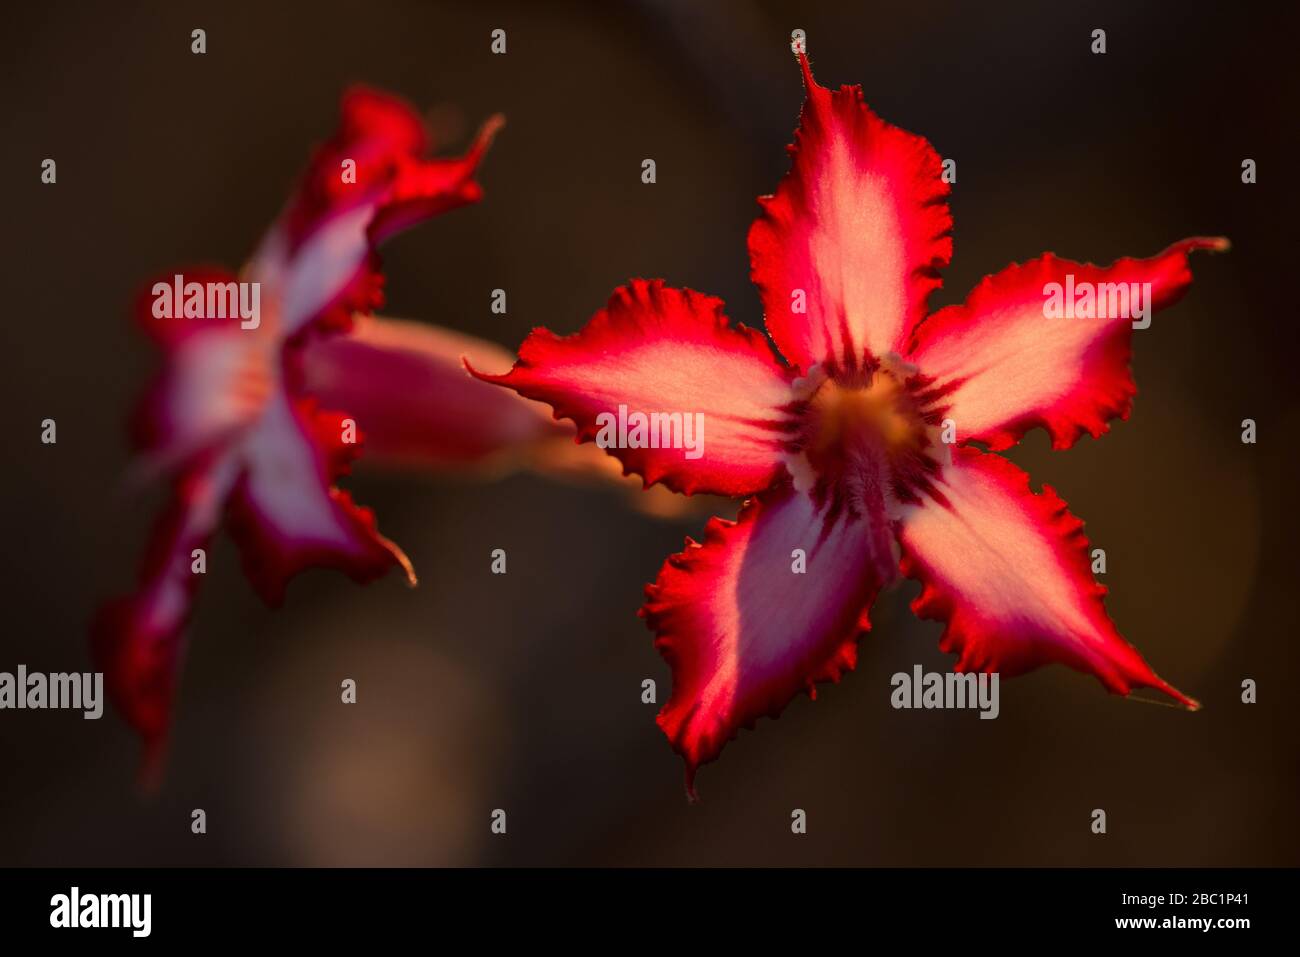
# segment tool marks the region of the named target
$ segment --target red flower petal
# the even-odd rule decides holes
[[[691,796],[696,768],[718,756],[726,742],[764,715],[775,717],[801,689],[815,697],[815,681],[836,680],[855,664],[857,636],[869,627],[867,612],[880,587],[896,573],[885,527],[869,529],[867,521],[818,509],[809,496],[787,485],[749,501],[736,522],[711,519],[702,545],[687,539],[687,549],[666,561],[640,612],[657,636],[656,645],[672,668],[673,694],[656,719],[686,764],[687,786]],[[806,552],[806,574],[794,573],[792,551],[798,547]]]
[[[428,143],[417,114],[401,100],[371,90],[355,89],[343,97],[341,130],[316,152],[295,198],[254,257],[251,277],[268,284],[284,338],[291,337],[309,323],[346,324],[353,312],[367,312],[381,304],[380,279],[373,249],[384,238],[432,216],[481,199],[482,191],[473,176],[502,119],[496,115],[484,124],[470,149],[462,157],[422,159]],[[355,182],[344,181],[344,162],[355,162]]]
[[[574,444],[575,431],[570,422],[556,422],[548,406],[478,380],[467,373],[463,359],[480,368],[509,368],[514,357],[496,344],[427,324],[359,315],[350,334],[311,340],[302,351],[303,387],[328,407],[347,408],[365,434],[365,464],[386,467],[499,472],[517,466],[563,481],[619,487],[632,506],[657,517],[676,517],[709,506],[704,499],[683,497],[660,485],[645,491],[639,479],[624,474],[620,463],[593,444]]]
[[[255,423],[277,382],[276,357],[253,337],[237,329],[213,329],[186,337],[175,345],[166,364],[138,405],[132,421],[133,444],[143,453],[137,467],[149,473],[181,465],[197,454],[224,446]]]
[[[481,199],[481,189],[471,177],[503,119],[494,115],[481,129],[464,157],[420,159],[433,147],[418,113],[400,98],[363,86],[346,91],[341,101],[339,130],[314,153],[296,194],[281,220],[291,252],[334,218],[363,206],[377,207],[371,239],[377,241],[414,223],[405,213],[420,219]],[[343,165],[348,159],[355,163],[355,182],[344,181]]]
[[[358,316],[351,332],[307,344],[302,354],[303,388],[328,407],[346,409],[366,433],[366,462],[438,468],[490,465],[526,451],[539,442],[573,434],[553,421],[546,406],[476,380],[465,371],[462,356],[481,368],[508,368],[513,357],[505,350],[489,342],[420,323]]]
[[[767,488],[783,471],[781,455],[796,423],[786,407],[790,401],[789,373],[778,364],[762,335],[743,326],[731,327],[717,298],[664,286],[661,281],[635,280],[615,292],[608,304],[578,333],[563,339],[545,329],[536,329],[519,348],[520,359],[509,373],[502,375],[473,374],[484,380],[507,386],[527,397],[551,403],[557,416],[574,420],[581,441],[594,441],[601,427],[596,418],[603,414],[617,415],[620,404],[627,412],[703,414],[702,456],[688,459],[683,448],[609,448],[628,470],[642,475],[647,486],[660,481],[675,491],[741,495]]]
[[[201,576],[192,572],[193,549],[206,549],[219,521],[236,471],[231,461],[210,457],[179,476],[174,484],[172,502],[155,527],[140,572],[140,586],[133,595],[106,604],[98,611],[90,632],[96,667],[104,672],[108,694],[125,719],[144,738],[146,753],[142,771],[147,779],[159,766],[169,724],[183,644],[183,632]]]
[[[245,570],[260,595],[270,604],[279,604],[288,577],[309,566],[337,567],[357,581],[368,581],[398,563],[414,583],[411,565],[397,547],[376,532],[370,511],[353,506],[349,496],[331,484],[345,470],[357,447],[343,443],[342,415],[312,411],[311,404],[300,400],[295,408],[281,392],[264,412],[255,431],[236,448],[199,454],[176,480],[173,501],[153,532],[135,593],[103,605],[92,624],[92,648],[116,707],[144,739],[146,750],[142,773],[147,778],[158,770],[169,724],[186,625],[200,577],[192,571],[193,549],[206,549],[223,516],[241,549]]]
[[[1083,524],[1048,485],[1038,494],[1030,493],[1027,475],[1004,458],[961,447],[936,483],[940,497],[902,508],[899,538],[903,550],[902,573],[923,582],[923,590],[911,607],[921,617],[947,621],[940,648],[960,655],[955,670],[997,672],[1009,677],[1057,661],[1098,678],[1112,693],[1127,694],[1135,687],[1154,687],[1193,709],[1199,705],[1158,677],[1118,632],[1104,609],[1105,588],[1094,581]]]
[[[1227,240],[1196,238],[1181,241],[1150,259],[1122,258],[1106,268],[1045,256],[985,278],[962,305],[943,308],[917,327],[908,356],[933,383],[930,392],[947,406],[960,439],[985,442],[994,449],[1008,448],[1037,425],[1050,431],[1054,448],[1068,448],[1086,431],[1096,438],[1107,430],[1113,417],[1127,418],[1136,389],[1129,368],[1133,330],[1130,319],[1045,318],[1046,284],[1065,284],[1069,274],[1076,289],[1110,283],[1150,283],[1151,311],[1176,303],[1192,280],[1187,257],[1193,249],[1226,250]]]
[[[231,534],[241,548],[245,572],[267,604],[279,605],[288,579],[308,567],[334,567],[361,584],[378,577],[397,564],[404,570],[412,586],[416,581],[410,562],[397,546],[377,533],[372,512],[354,505],[349,495],[332,484],[360,452],[362,433],[353,420],[350,443],[345,439],[348,415],[318,410],[312,400],[293,400],[281,392],[265,408],[257,428],[242,444],[240,456],[244,468],[232,496],[228,515]]]
[[[761,198],[762,212],[748,233],[752,275],[762,294],[767,327],[783,356],[803,370],[816,363],[830,361],[850,370],[858,367],[867,351],[876,356],[901,351],[910,328],[924,316],[927,296],[942,284],[937,272],[950,262],[952,220],[945,200],[951,189],[942,181],[939,156],[924,139],[883,122],[864,103],[861,87],[844,87],[834,93],[818,85],[801,53],[807,96],[791,153],[794,161],[774,196]],[[796,289],[806,294],[806,313],[793,312]]]

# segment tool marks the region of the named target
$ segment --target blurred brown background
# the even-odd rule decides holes
[[[662,277],[725,297],[734,321],[762,323],[744,246],[757,195],[776,187],[803,94],[787,38],[802,27],[821,83],[861,83],[876,111],[957,159],[955,258],[935,306],[959,299],[986,273],[1047,250],[1081,260],[1152,254],[1183,235],[1228,234],[1232,253],[1197,259],[1190,295],[1137,337],[1134,419],[1060,454],[1037,432],[1010,456],[1061,492],[1109,558],[1110,610],[1121,629],[1162,675],[1205,703],[1198,715],[1115,698],[1085,676],[1054,667],[1003,684],[1001,718],[889,709],[889,674],[916,664],[946,670],[936,625],[911,618],[912,583],[882,597],[856,674],[743,735],[700,774],[701,805],[685,803],[680,765],[638,697],[642,678],[669,679],[635,610],[661,563],[705,517],[666,523],[634,513],[616,493],[565,487],[523,475],[490,484],[362,471],[348,484],[416,563],[423,585],[411,593],[395,575],[364,589],[322,570],[300,577],[277,613],[258,604],[224,538],[213,553],[192,626],[168,779],[153,800],[133,791],[137,743],[112,713],[95,723],[68,712],[0,712],[0,864],[1299,864],[1295,612],[1295,476],[1287,452],[1300,424],[1294,388],[1294,38],[1298,24],[1265,4],[1092,4],[1077,13],[1054,4],[410,3],[27,5],[8,11],[0,114],[10,308],[3,335],[6,499],[0,670],[88,669],[86,624],[97,601],[128,587],[158,495],[123,492],[125,414],[157,360],[125,317],[131,293],[151,273],[200,260],[238,266],[278,210],[312,146],[333,131],[339,91],[357,80],[395,91],[430,111],[456,150],[483,116],[503,110],[509,122],[482,169],[486,201],[403,234],[384,249],[391,314],[434,321],[515,347],[534,324],[572,332],[630,275]],[[489,290],[508,289],[509,316],[490,315]],[[489,550],[508,549],[509,575],[489,574]],[[341,678],[358,679],[360,704],[339,704]],[[489,835],[489,812],[508,810],[509,836]],[[43,417],[58,419],[58,446],[38,443]],[[1239,443],[1240,419],[1259,421],[1259,445]],[[508,55],[489,55],[489,31],[508,30]],[[58,186],[40,185],[39,162],[57,158]],[[191,836],[189,810],[206,809],[210,833]],[[793,807],[809,812],[808,836],[789,834]],[[1259,681],[1259,704],[1239,703],[1242,678]],[[1109,834],[1089,833],[1089,812],[1107,809]],[[1093,27],[1108,30],[1108,54],[1088,52]],[[657,159],[658,185],[640,184],[640,161]],[[192,28],[207,29],[208,54],[189,53]],[[1241,185],[1240,162],[1258,160],[1259,184]]]

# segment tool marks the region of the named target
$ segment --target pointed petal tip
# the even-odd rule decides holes
[[[1162,679],[1157,677],[1152,687],[1177,701],[1187,712],[1195,712],[1201,710],[1202,706],[1199,701],[1186,695]]]
[[[1190,252],[1199,250],[1215,253],[1228,252],[1231,248],[1231,242],[1227,237],[1219,236],[1206,237],[1201,236],[1187,238],[1176,244],[1175,248]]]
[[[478,131],[470,151],[476,160],[484,154],[492,143],[495,137],[506,125],[506,119],[503,113],[494,113],[483,122]]]
[[[1159,676],[1143,663],[1136,670],[1125,677],[1124,682],[1117,690],[1126,698],[1174,707],[1191,712],[1201,711],[1202,706],[1199,701],[1185,694]],[[1174,704],[1161,700],[1147,698],[1133,699],[1132,692],[1144,688],[1149,688],[1171,699]]]
[[[377,541],[388,553],[393,563],[401,569],[405,577],[406,583],[409,588],[414,588],[418,586],[418,580],[412,563],[402,548],[393,541],[384,536],[374,533]]]
[[[700,798],[695,785],[695,778],[697,767],[688,761],[686,764],[684,772],[684,783],[686,800],[689,805],[695,805],[700,803]]]
[[[462,354],[460,357],[461,364],[470,375],[478,380],[492,384],[505,385],[504,380],[509,374],[509,372],[501,374],[493,374],[481,372],[474,367],[467,354]]]
[[[796,58],[800,68],[802,81],[804,85],[806,95],[810,103],[816,102],[813,98],[813,92],[826,90],[815,79],[807,52],[807,46],[805,40],[804,49],[796,52]],[[787,145],[787,152],[793,148]]]
[[[394,558],[402,569],[405,575],[407,585],[411,588],[417,587],[419,583],[412,563],[403,551],[395,545],[388,541]]]

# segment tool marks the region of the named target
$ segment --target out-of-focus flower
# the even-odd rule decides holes
[[[964,304],[928,314],[927,302],[951,256],[951,220],[940,160],[928,141],[879,120],[854,86],[834,92],[817,85],[800,53],[807,93],[788,173],[749,231],[750,268],[762,295],[767,329],[788,365],[783,365],[759,332],[730,325],[719,299],[639,279],[620,289],[580,332],[566,339],[540,328],[527,338],[510,373],[479,376],[550,404],[590,441],[608,429],[613,412],[701,414],[707,429],[697,456],[660,442],[618,441],[608,450],[634,472],[681,492],[750,496],[736,522],[711,519],[704,539],[666,561],[641,610],[673,672],[673,691],[657,722],[686,762],[688,792],[698,766],[715,758],[740,728],[779,713],[795,694],[852,669],[874,597],[901,574],[923,581],[914,612],[947,622],[940,648],[959,655],[955,670],[1015,674],[1055,661],[1094,675],[1114,694],[1152,686],[1192,709],[1197,704],[1156,675],[1120,635],[1105,611],[1081,524],[1049,486],[1033,494],[1025,472],[969,442],[1004,450],[1037,425],[1062,449],[1128,415],[1135,389],[1129,369],[1131,317],[1050,318],[1049,288],[1139,289],[1151,310],[1172,304],[1190,284],[1189,253],[1227,248],[1226,239],[1185,239],[1150,259],[1121,259],[1104,268],[1046,256],[983,279]]]
[[[401,229],[482,197],[474,173],[501,121],[497,116],[484,125],[467,154],[454,158],[424,158],[431,145],[417,115],[401,101],[375,91],[354,88],[343,97],[339,132],[315,153],[295,194],[238,276],[210,267],[174,270],[147,288],[137,304],[137,317],[164,353],[164,368],[138,409],[134,427],[140,470],[171,475],[172,500],[153,531],[135,592],[102,607],[92,627],[93,647],[114,703],[146,742],[146,770],[157,765],[169,725],[186,623],[198,581],[197,556],[223,521],[240,549],[243,568],[257,592],[272,606],[281,602],[288,579],[308,566],[334,567],[361,583],[397,567],[414,583],[412,567],[401,549],[378,533],[373,515],[335,485],[361,450],[362,429],[353,410],[320,402],[303,387],[302,350],[322,337],[347,332],[355,312],[367,313],[382,302],[376,244]],[[261,312],[255,320],[211,308],[212,298],[196,300],[190,312],[178,302],[158,308],[167,287],[189,290],[255,289]],[[349,397],[364,406],[367,387],[384,388],[384,382],[358,380]]]

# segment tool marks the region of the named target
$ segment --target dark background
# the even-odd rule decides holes
[[[1109,558],[1110,613],[1160,674],[1205,704],[1196,715],[1107,695],[1095,680],[1055,666],[1003,684],[1001,718],[889,709],[889,674],[916,664],[946,670],[937,624],[912,620],[913,582],[881,597],[856,673],[735,740],[700,776],[701,805],[684,801],[680,764],[639,699],[641,679],[669,677],[636,613],[643,585],[705,516],[663,522],[632,511],[620,495],[517,476],[492,483],[361,471],[348,485],[413,559],[423,584],[409,592],[395,574],[365,589],[325,570],[297,578],[281,611],[267,611],[245,583],[228,540],[213,551],[193,622],[168,776],[153,799],[134,791],[137,743],[112,713],[93,723],[72,712],[0,712],[0,864],[1299,864],[1294,524],[1290,445],[1300,423],[1295,395],[1295,14],[1249,4],[815,4],[368,3],[25,5],[7,11],[0,105],[8,310],[3,335],[6,501],[0,670],[87,670],[86,625],[97,602],[128,587],[160,491],[124,492],[124,417],[157,360],[125,315],[133,290],[152,273],[201,260],[239,265],[278,210],[313,145],[333,131],[339,91],[356,80],[393,90],[426,109],[453,150],[494,110],[509,118],[481,173],[487,199],[400,236],[384,249],[391,314],[440,323],[515,347],[534,324],[572,332],[630,275],[660,277],[722,296],[734,321],[762,323],[744,244],[757,196],[776,187],[802,97],[788,32],[803,27],[822,84],[861,83],[873,108],[957,160],[955,257],[935,306],[958,300],[986,273],[1049,250],[1078,260],[1152,254],[1187,234],[1229,235],[1231,254],[1196,258],[1190,294],[1136,337],[1138,396],[1132,420],[1060,454],[1037,432],[1009,456],[1060,492]],[[489,313],[489,290],[508,289],[509,316]],[[341,678],[358,679],[360,704],[339,704]],[[509,550],[509,575],[488,573],[494,547]],[[1259,445],[1239,442],[1241,418],[1259,421]],[[58,419],[58,445],[39,444],[42,418]],[[492,28],[508,30],[508,55],[488,53]],[[489,834],[490,811],[508,810],[508,836]],[[40,160],[58,160],[57,186],[39,184]],[[790,835],[793,807],[808,811],[809,834]],[[1259,704],[1240,703],[1242,678],[1259,681]],[[1106,808],[1110,833],[1091,835],[1089,813]],[[1092,28],[1108,30],[1108,54],[1089,53]],[[208,54],[189,53],[192,28],[207,29]],[[208,812],[208,835],[189,833],[194,807]],[[658,184],[639,182],[644,157],[657,159]],[[1245,157],[1259,162],[1259,184],[1240,183]]]

